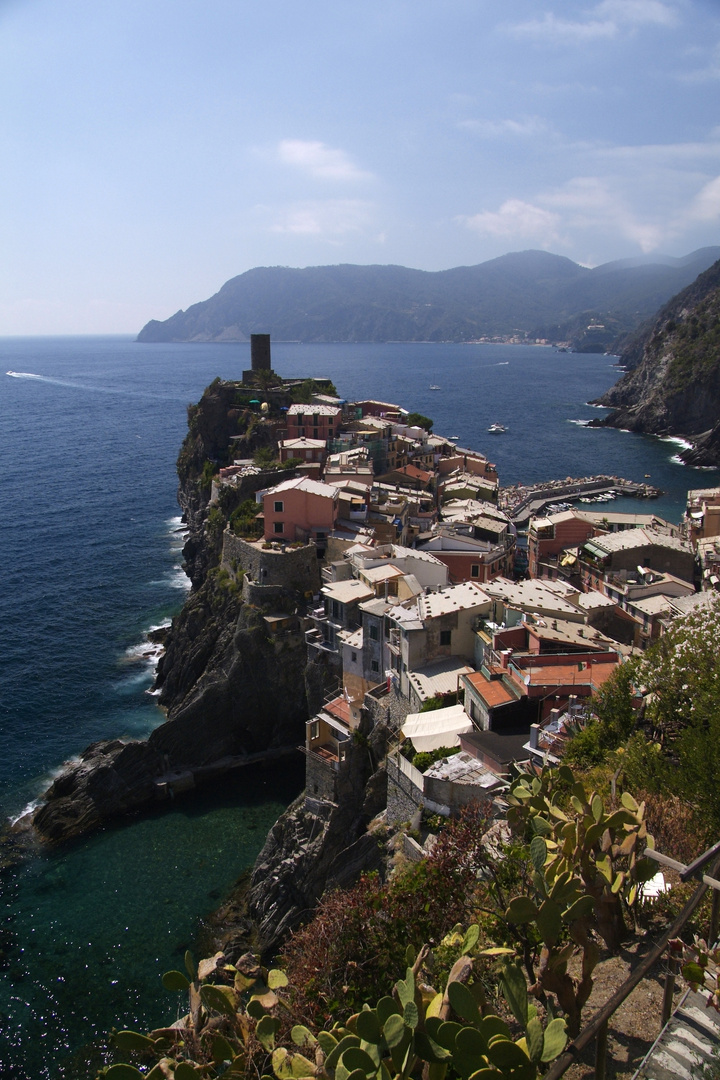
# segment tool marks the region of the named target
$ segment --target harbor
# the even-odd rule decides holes
[[[569,505],[575,502],[595,504],[612,501],[615,497],[656,498],[662,494],[661,490],[647,483],[641,483],[615,476],[598,475],[584,478],[567,478],[563,480],[550,481],[531,486],[519,484],[500,489],[498,502],[500,507],[509,515],[516,527],[525,528],[531,517],[535,516],[551,507],[555,510],[567,509]]]

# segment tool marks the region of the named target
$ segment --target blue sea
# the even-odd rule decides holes
[[[151,628],[165,624],[181,606],[188,584],[181,567],[182,529],[176,498],[175,460],[186,429],[186,408],[216,376],[238,379],[249,364],[249,345],[138,345],[127,337],[0,339],[3,568],[0,724],[0,813],[13,820],[35,801],[60,767],[95,739],[144,736],[164,719],[149,695],[154,664],[143,635]],[[0,873],[3,904],[0,943],[0,1075],[17,1078],[92,1076],[102,1060],[96,1050],[110,1026],[146,1028],[172,1020],[183,1003],[161,990],[161,972],[179,966],[205,918],[254,859],[271,824],[303,785],[298,766],[232,776],[222,785],[52,852],[38,852]],[[583,423],[601,413],[585,404],[617,381],[613,358],[559,353],[549,348],[482,345],[273,345],[273,367],[282,374],[328,376],[346,398],[373,397],[431,416],[436,430],[489,455],[505,484],[603,472],[640,480],[647,476],[666,493],[650,505],[625,499],[624,510],[651,510],[678,521],[688,488],[720,483],[717,472],[690,470],[677,462],[677,444],[618,431],[589,429]],[[493,421],[507,426],[504,436],[486,433]]]

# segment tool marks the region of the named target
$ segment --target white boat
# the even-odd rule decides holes
[[[438,391],[442,388],[438,385],[432,385],[428,388],[433,391]]]
[[[505,433],[507,429],[505,426],[498,422],[495,422],[487,429],[489,433]]]

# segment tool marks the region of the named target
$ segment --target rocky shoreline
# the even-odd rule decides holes
[[[19,852],[24,845],[56,845],[81,836],[114,821],[151,810],[164,798],[178,796],[224,771],[297,753],[305,740],[305,723],[335,684],[322,663],[308,663],[302,620],[298,618],[295,632],[272,635],[260,608],[246,602],[232,580],[221,572],[222,539],[208,527],[210,488],[202,483],[202,464],[226,451],[232,433],[230,387],[215,383],[189,412],[189,430],[178,460],[180,504],[188,534],[183,553],[193,589],[171,626],[153,632],[152,643],[162,645],[153,692],[167,718],[144,740],[111,739],[91,744],[55,778],[36,809],[14,824],[6,833],[7,849]],[[384,870],[385,850],[382,824],[369,834],[366,828],[385,806],[385,772],[376,765],[384,759],[387,732],[380,723],[351,749],[355,763],[337,806],[300,797],[273,826],[251,875],[241,880],[205,929],[225,952],[245,951],[249,943],[264,952],[273,952],[288,932],[306,917],[328,886],[350,884],[363,869]],[[303,612],[304,594],[290,587],[273,601],[291,612]]]

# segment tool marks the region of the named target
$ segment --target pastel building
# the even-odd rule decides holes
[[[328,534],[333,530],[338,514],[338,492],[336,488],[320,482],[302,477],[287,481],[265,492],[262,497],[264,522],[264,537],[266,541],[277,540],[289,542],[314,540],[323,549]]]
[[[321,440],[325,443],[335,438],[341,423],[342,411],[338,406],[314,404],[307,405],[301,404],[293,404],[287,411],[287,440],[304,439]]]

